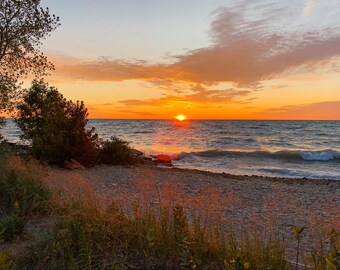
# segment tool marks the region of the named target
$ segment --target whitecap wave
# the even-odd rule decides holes
[[[217,150],[211,150],[195,152],[183,152],[178,155],[176,159],[183,159],[191,156],[195,156],[205,158],[211,158],[226,157],[235,158],[239,157],[258,158],[267,158],[295,160],[312,161],[340,161],[340,152],[331,149],[311,151],[293,150],[269,151],[229,151],[221,150],[215,149]]]

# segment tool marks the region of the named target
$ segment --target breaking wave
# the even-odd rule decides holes
[[[192,155],[200,157],[209,158],[221,157],[234,158],[238,157],[261,158],[268,158],[292,160],[317,161],[340,161],[340,152],[329,149],[324,150],[312,151],[300,151],[298,150],[294,151],[288,150],[272,152],[268,151],[231,151],[215,150],[211,150],[196,152],[189,152],[191,153],[184,152],[178,155],[176,159],[183,159]]]

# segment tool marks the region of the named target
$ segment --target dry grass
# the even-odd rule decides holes
[[[244,200],[233,193],[224,193],[216,187],[212,186],[201,191],[190,190],[184,196],[176,182],[168,181],[161,183],[140,179],[134,182],[134,192],[130,194],[128,189],[120,191],[121,197],[117,197],[119,202],[113,203],[106,197],[97,194],[89,183],[80,173],[60,170],[50,170],[31,161],[23,162],[16,157],[9,157],[7,165],[3,166],[7,170],[16,170],[24,175],[43,176],[43,184],[54,192],[51,206],[57,221],[55,227],[49,236],[32,244],[29,256],[16,258],[16,265],[11,262],[8,255],[0,251],[0,269],[18,268],[33,269],[227,269],[231,270],[246,269],[289,269],[285,259],[285,244],[277,233],[246,234],[225,225],[220,220],[219,213],[227,209],[232,209],[234,202]],[[316,269],[326,270],[339,265],[339,234],[333,230],[320,240],[320,244],[301,262],[310,264]],[[264,203],[270,204],[270,200]]]

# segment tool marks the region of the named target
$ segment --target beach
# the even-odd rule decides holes
[[[92,168],[72,171],[59,168],[45,167],[43,181],[52,190],[59,191],[66,197],[88,198],[90,195],[103,205],[113,200],[117,202],[123,207],[129,207],[135,204],[154,206],[172,206],[178,204],[184,206],[189,214],[197,213],[206,218],[211,222],[221,223],[226,230],[232,230],[240,235],[244,233],[251,235],[255,233],[264,237],[277,234],[287,243],[286,252],[292,256],[295,252],[295,244],[293,231],[293,226],[304,227],[301,245],[302,249],[306,252],[312,251],[314,245],[319,244],[319,237],[330,228],[340,230],[340,181],[332,180],[292,179],[251,176],[240,176],[207,172],[203,171],[173,168],[162,168],[142,165],[136,166],[108,166],[100,165]]]

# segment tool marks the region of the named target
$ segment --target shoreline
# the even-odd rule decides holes
[[[131,148],[131,151],[136,157],[141,159],[145,166],[154,166],[158,168],[186,170],[191,171],[198,171],[205,172],[218,175],[224,175],[225,177],[242,178],[249,178],[266,179],[274,181],[282,181],[287,182],[294,181],[298,181],[302,182],[307,181],[319,181],[325,183],[331,183],[340,181],[340,179],[322,178],[295,177],[285,176],[268,176],[257,174],[250,175],[248,174],[237,174],[222,172],[216,172],[207,170],[190,168],[177,167],[173,162],[174,160],[167,154],[160,154],[161,156],[166,157],[170,159],[170,161],[166,161],[162,160],[157,157],[159,155],[148,154],[135,148]],[[9,147],[13,153],[18,154],[26,154],[28,150],[29,146],[21,143],[13,142],[6,142]],[[99,164],[95,166],[100,166]]]
[[[285,182],[286,183],[298,181],[302,183],[309,183],[307,182],[316,183],[320,183],[328,185],[329,184],[334,183],[338,183],[338,181],[340,185],[340,180],[331,179],[315,178],[310,178],[304,177],[300,178],[288,177],[277,177],[269,176],[253,175],[239,174],[241,175],[236,174],[215,172],[197,169],[184,168],[176,167],[176,165],[173,165],[173,167],[167,167],[155,166],[155,168],[168,170],[176,170],[192,172],[200,172],[218,176],[222,176],[226,178],[230,177],[235,179],[239,178],[240,180],[244,180],[259,179],[271,181]]]
[[[115,166],[102,165],[83,170],[71,170],[49,167],[45,173],[44,182],[54,190],[62,190],[67,197],[82,196],[88,192],[92,193],[100,201],[109,201],[113,200],[125,206],[141,203],[148,205],[162,205],[169,206],[177,204],[182,205],[188,209],[219,218],[230,221],[245,231],[250,231],[256,227],[260,230],[264,228],[271,228],[273,223],[276,223],[278,229],[283,230],[286,237],[291,238],[291,229],[293,225],[306,227],[310,232],[330,227],[340,230],[340,181],[332,180],[275,178],[258,176],[243,176],[210,172],[198,170],[177,168],[163,168],[140,165],[134,166]]]

